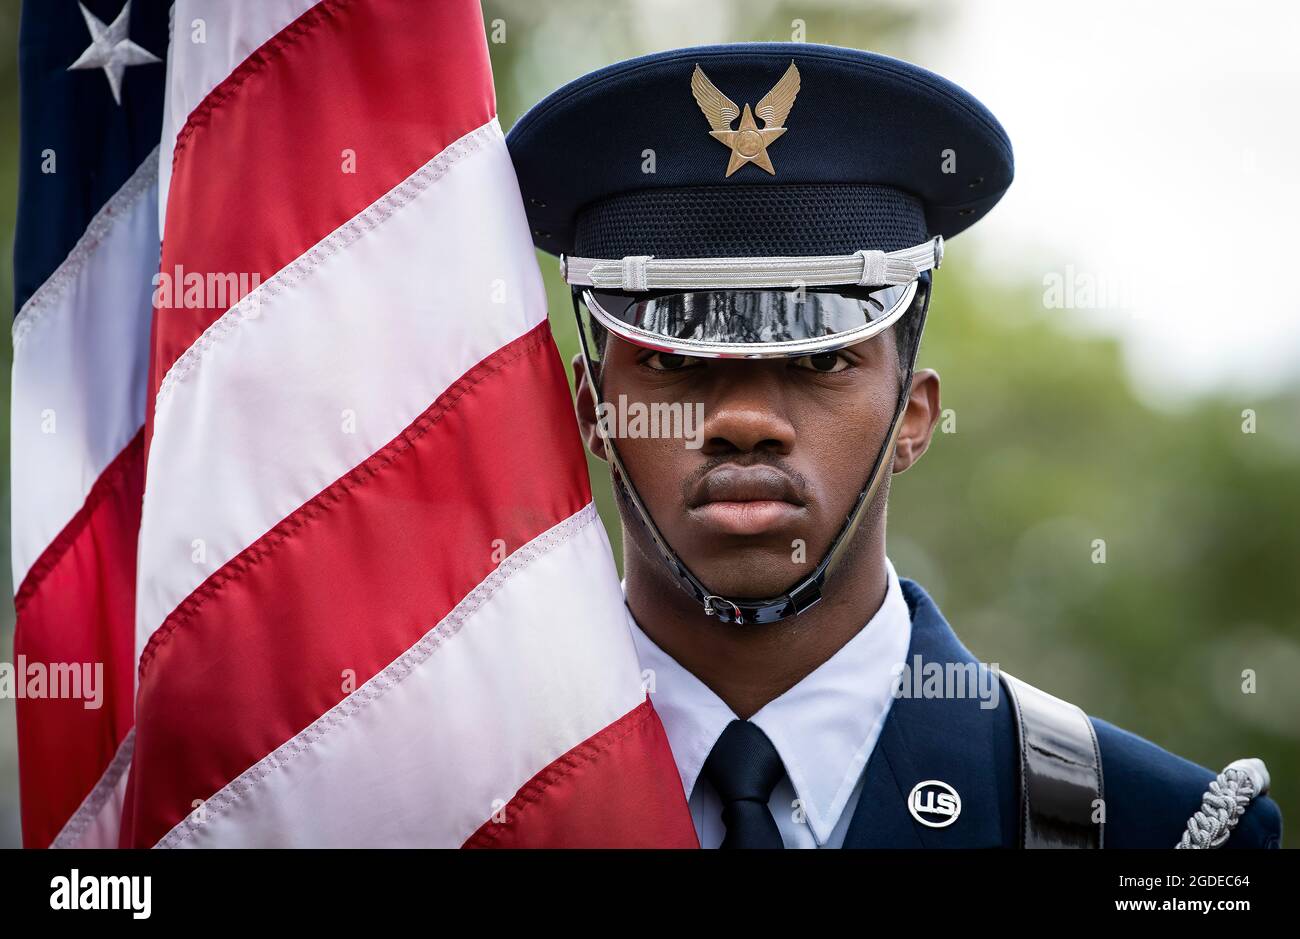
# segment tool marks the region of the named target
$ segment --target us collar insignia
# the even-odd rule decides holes
[[[710,135],[731,149],[731,156],[725,173],[728,178],[745,164],[751,162],[774,176],[775,172],[766,148],[787,131],[783,125],[800,89],[799,71],[792,60],[788,69],[772,88],[758,103],[754,111],[764,124],[762,129],[758,128],[747,102],[742,111],[712,83],[697,63],[691,81],[692,93],[712,128]],[[733,130],[732,125],[738,116],[741,120],[738,129]]]

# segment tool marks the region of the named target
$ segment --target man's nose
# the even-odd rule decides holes
[[[795,429],[787,410],[784,363],[730,362],[715,366],[716,376],[704,400],[703,452],[709,456],[766,451],[783,455],[791,452],[795,439]]]

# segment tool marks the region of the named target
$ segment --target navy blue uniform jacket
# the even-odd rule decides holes
[[[899,697],[894,700],[878,742],[865,769],[866,781],[844,842],[846,848],[907,847],[1016,847],[1019,841],[1019,793],[1017,736],[1007,696],[1000,687],[997,708],[982,708],[977,697]],[[1101,751],[1105,811],[1104,846],[1108,848],[1173,848],[1216,773],[1102,720],[1091,716]],[[950,628],[932,599],[914,581],[900,580],[912,617],[913,631],[907,662],[972,663],[983,669]],[[931,828],[915,822],[907,807],[907,797],[918,781],[939,779],[955,787],[963,803],[957,820],[946,828]],[[1266,796],[1255,797],[1228,841],[1226,848],[1280,848],[1282,821],[1278,805]],[[1249,754],[1232,754],[1225,763]]]

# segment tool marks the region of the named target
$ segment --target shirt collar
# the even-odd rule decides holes
[[[828,660],[749,718],[760,727],[776,747],[818,843],[828,841],[879,737],[893,699],[891,692],[897,665],[905,661],[911,638],[910,614],[893,565],[886,559],[888,585],[885,599],[873,618]],[[711,689],[655,644],[629,616],[641,667],[648,673],[652,702],[664,726],[687,795],[690,799],[706,758],[727,724],[737,716]]]

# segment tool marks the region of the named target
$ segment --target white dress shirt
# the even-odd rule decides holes
[[[865,767],[889,713],[896,665],[905,662],[911,639],[911,618],[893,566],[887,559],[888,586],[884,602],[869,622],[828,660],[750,717],[774,744],[786,771],[768,803],[786,847],[841,847],[857,802]],[[719,847],[725,833],[719,796],[701,773],[702,765],[726,726],[738,717],[711,689],[660,648],[629,618],[641,666],[648,679],[652,702],[664,725],[702,847]]]

